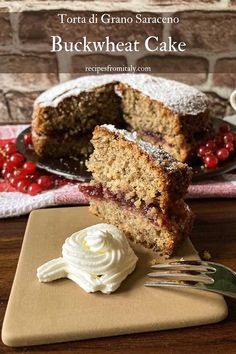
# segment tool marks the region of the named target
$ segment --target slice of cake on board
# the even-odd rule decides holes
[[[170,256],[178,244],[189,235],[192,226],[193,216],[190,210],[183,200],[191,179],[191,169],[185,164],[178,161],[162,149],[157,148],[151,144],[143,141],[134,133],[118,129],[111,125],[96,126],[93,134],[92,143],[94,147],[94,151],[87,163],[87,167],[92,173],[93,179],[90,184],[83,185],[81,189],[90,201],[90,210],[107,222],[115,225],[125,233],[128,238],[166,256]]]

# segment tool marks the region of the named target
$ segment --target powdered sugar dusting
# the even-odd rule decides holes
[[[78,96],[81,92],[94,90],[97,87],[111,83],[114,83],[114,90],[118,95],[122,95],[117,86],[120,83],[127,85],[139,91],[144,95],[163,104],[177,114],[186,115],[188,114],[195,115],[205,111],[207,107],[207,95],[192,87],[176,81],[160,78],[145,74],[114,74],[112,75],[108,75],[86,76],[57,85],[46,91],[38,97],[35,102],[35,106],[39,105],[43,107],[51,106],[56,108],[58,104],[66,98],[72,96]]]
[[[141,149],[141,150],[150,155],[156,160],[159,165],[161,164],[164,168],[168,171],[174,170],[179,167],[184,167],[188,168],[188,165],[180,162],[178,161],[171,155],[167,152],[161,148],[156,147],[150,143],[146,142],[139,138],[136,132],[130,132],[126,130],[122,129],[117,129],[114,125],[108,124],[103,124],[105,125],[101,125],[101,127],[121,136],[126,140],[132,142],[133,142],[138,145]]]

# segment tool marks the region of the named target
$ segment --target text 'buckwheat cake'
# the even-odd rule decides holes
[[[145,74],[115,74],[111,75],[101,75],[81,77],[55,86],[41,94],[36,100],[34,106],[32,126],[32,135],[35,152],[39,155],[57,157],[75,155],[89,155],[91,151],[91,145],[84,143],[90,137],[95,125],[113,124],[117,127],[125,127],[136,131],[142,139],[150,142],[158,147],[161,146],[182,162],[191,160],[198,144],[208,136],[211,125],[207,105],[207,96],[198,90],[182,83]]]
[[[188,236],[191,230],[193,217],[190,210],[183,200],[191,179],[191,169],[185,164],[178,161],[168,153],[138,138],[136,133],[131,133],[125,130],[116,129],[113,125],[104,125],[96,127],[93,133],[92,143],[95,148],[87,163],[88,170],[92,172],[93,179],[89,184],[85,184],[80,188],[90,201],[90,210],[107,222],[115,225],[126,234],[128,238],[166,256],[170,256],[180,242]]]

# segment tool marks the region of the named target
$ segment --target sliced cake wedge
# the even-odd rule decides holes
[[[123,231],[130,239],[167,256],[171,255],[179,242],[188,236],[191,230],[193,217],[191,211],[183,201],[183,197],[187,190],[191,177],[191,170],[187,165],[178,161],[165,151],[139,139],[136,134],[123,130],[117,129],[111,125],[96,126],[93,134],[92,143],[94,147],[94,151],[87,163],[88,169],[92,172],[93,178],[92,182],[81,187],[83,192],[90,199],[90,210],[107,222],[115,225]]]

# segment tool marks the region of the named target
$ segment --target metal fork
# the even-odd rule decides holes
[[[155,279],[155,281],[148,281],[143,285],[150,287],[161,287],[184,288],[208,291],[224,295],[232,298],[236,298],[236,272],[227,267],[217,263],[201,261],[192,260],[188,261],[176,261],[165,264],[159,264],[151,266],[151,268],[156,271],[147,274],[148,277]]]

